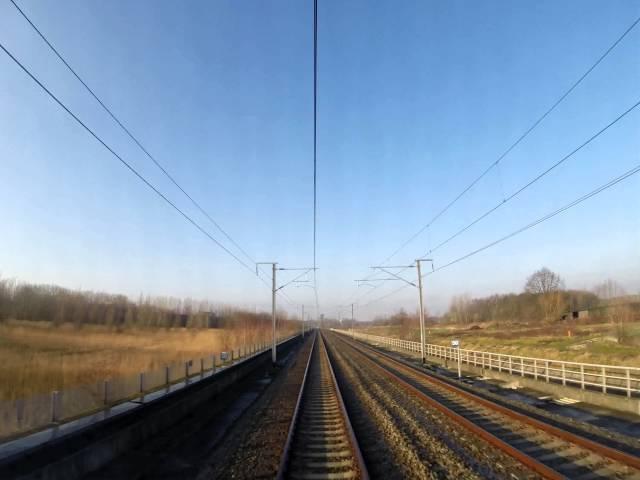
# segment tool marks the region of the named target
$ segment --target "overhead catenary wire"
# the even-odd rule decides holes
[[[298,274],[298,275],[288,282],[278,287],[278,291],[286,287],[291,284],[296,282],[301,278],[312,270],[312,268],[307,268],[309,269],[304,269],[302,273]]]
[[[313,45],[313,262],[314,290],[316,309],[316,316],[319,316],[319,307],[317,277],[317,82],[317,62],[318,14],[318,1],[314,0],[313,25],[314,34]]]
[[[495,240],[441,265],[431,271],[422,275],[423,278],[450,267],[482,252],[520,234],[574,207],[620,183],[636,174],[640,173],[640,163],[629,170],[568,203],[557,209]],[[399,288],[394,290],[363,305],[366,306],[392,296],[408,286],[409,285],[405,284]]]
[[[425,224],[407,239],[388,256],[378,264],[383,265],[391,259],[425,231],[428,229],[448,211],[483,178],[498,165],[502,160],[546,119],[589,75],[624,39],[640,22],[640,17],[637,17],[615,40],[570,86],[535,121],[490,164],[476,177],[458,194],[440,210]],[[369,295],[374,290],[378,288],[377,286],[364,294],[363,296]],[[367,278],[371,279],[374,275],[371,275]],[[350,299],[356,296],[352,295]]]
[[[129,129],[122,122],[68,62],[59,51],[49,40],[14,0],[9,0],[22,16],[56,56],[82,85],[86,90],[125,133],[171,182],[175,186],[185,195],[188,199],[222,234],[225,238],[239,250],[251,263],[255,264],[255,260],[239,244],[187,191],[183,188],[167,170],[148,150]],[[265,275],[264,271],[260,269],[258,275],[259,279],[270,288],[269,284],[261,275]],[[279,292],[290,305],[295,305],[287,295],[283,292]]]
[[[637,17],[632,23],[587,69],[544,113],[540,116],[493,162],[475,178],[465,188],[407,240],[400,245],[394,252],[385,259],[382,263],[386,263],[440,218],[494,168],[517,146],[547,118],[584,80],[618,45],[640,22],[640,17]]]
[[[314,18],[313,16],[314,30],[313,57],[313,115],[313,264],[314,270],[317,266],[316,256],[317,234],[317,0],[314,0]]]
[[[423,256],[429,255],[454,239],[467,230],[516,197],[521,193],[574,155],[606,131],[625,117],[640,105],[640,101],[637,101],[614,119],[583,142],[569,153],[540,173],[508,197],[507,197],[458,231],[422,255]],[[401,290],[405,287],[403,286],[380,298],[372,300],[365,305],[375,302],[394,294]],[[379,284],[364,294],[359,300],[370,294],[383,284]],[[399,273],[405,272],[406,268],[403,268]]]
[[[26,67],[0,42],[0,49],[25,73],[54,101],[86,131],[96,140],[131,173],[141,181],[185,220],[197,229],[253,275],[253,269],[214,237],[197,222],[174,203],[114,150],[97,134],[89,127],[73,112],[52,92]]]
[[[26,14],[14,0],[9,0],[17,10],[57,57],[66,67],[88,92],[125,133],[170,181],[173,185],[179,189],[200,212],[223,234],[225,238],[241,252],[250,262],[255,264],[255,260],[246,252],[194,198],[183,188],[167,170],[132,133],[85,81],[70,64]]]
[[[0,42],[0,49],[10,58],[52,99],[86,131],[106,149],[125,167],[182,217],[184,219],[224,251],[242,266],[253,274],[253,269],[227,248],[216,239],[197,222],[177,206],[116,152],[77,116],[31,72]],[[295,306],[292,300],[283,292],[279,292],[291,306]],[[270,287],[262,277],[258,277],[266,286]]]
[[[590,137],[559,160],[537,175],[513,193],[485,212],[465,226],[426,252],[425,255],[431,254],[457,237],[484,219],[504,205],[515,198],[528,188],[533,185],[563,163],[569,159],[625,117],[640,105],[639,100],[630,107],[605,126],[592,135]]]
[[[538,174],[514,192],[492,207],[450,236],[423,254],[422,256],[430,255],[459,236],[503,206],[518,196],[524,191],[533,185],[592,142],[625,117],[640,105],[640,101],[637,101],[623,112],[572,150],[567,154]],[[372,288],[359,298],[359,300],[370,294],[383,284],[379,284]],[[404,272],[407,268],[403,268],[400,273]],[[377,281],[374,277],[370,281]]]
[[[440,266],[432,272],[428,272],[424,276],[430,275],[436,272],[449,267],[513,237],[542,223],[573,207],[610,188],[632,176],[640,172],[640,163],[623,174],[615,178],[573,201],[546,215],[530,223],[525,226],[475,250]]]

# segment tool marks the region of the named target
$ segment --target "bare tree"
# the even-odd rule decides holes
[[[626,295],[626,292],[622,286],[617,282],[611,279],[608,279],[602,283],[597,285],[594,289],[594,293],[599,297],[604,300],[611,300]]]
[[[607,308],[607,316],[609,320],[615,327],[615,336],[618,343],[623,344],[628,343],[631,338],[629,323],[633,321],[633,312],[630,305],[620,304],[613,304]]]
[[[547,268],[543,267],[528,277],[525,286],[525,290],[527,293],[538,294],[545,294],[558,291],[564,289],[564,283],[560,276]]]
[[[451,316],[454,323],[470,323],[471,319],[471,314],[470,310],[471,298],[469,294],[466,293],[461,295],[452,297],[449,312]]]
[[[563,307],[561,291],[564,287],[564,283],[559,275],[545,267],[543,267],[528,277],[525,286],[525,292],[532,294],[537,295],[543,311],[544,319],[550,321],[559,314]]]

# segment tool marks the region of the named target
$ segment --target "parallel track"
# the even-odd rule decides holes
[[[640,459],[635,456],[609,447],[514,411],[466,391],[430,375],[423,371],[399,361],[371,347],[333,334],[331,338],[338,338],[340,342],[367,359],[372,367],[430,407],[440,411],[453,421],[520,462],[544,478],[555,479],[573,479],[590,480],[611,478],[640,479]]]
[[[318,334],[309,361],[290,428],[278,475],[278,479],[359,479],[364,480],[369,478],[357,441],[352,429],[333,370],[324,343],[322,335]]]

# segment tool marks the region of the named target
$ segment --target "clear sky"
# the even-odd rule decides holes
[[[400,308],[415,309],[417,292],[410,288],[379,301],[372,301],[398,287],[394,281],[369,293],[352,280],[363,277],[436,214],[531,125],[640,15],[640,1],[413,1],[319,0],[318,97],[318,289],[321,313],[336,315],[337,306],[357,301],[360,319]],[[312,263],[313,1],[49,1],[17,2],[83,78],[177,180],[254,259],[300,268]],[[40,90],[4,53],[0,52],[0,270],[1,276],[119,293],[184,296],[261,309],[269,308],[270,290],[154,195]],[[640,174],[528,232],[425,279],[427,308],[440,313],[454,294],[480,295],[521,290],[527,274],[544,265],[559,273],[570,288],[589,288],[608,277],[618,280],[629,292],[640,292]],[[389,261],[395,265],[411,262],[548,167],[640,100],[640,25],[536,129],[458,203]],[[559,207],[640,163],[640,112],[640,107],[521,195],[433,254],[436,268]],[[132,165],[222,242],[224,238],[134,145],[72,76],[7,0],[0,1],[0,42]],[[287,288],[287,294],[295,304],[314,305],[312,288]]]

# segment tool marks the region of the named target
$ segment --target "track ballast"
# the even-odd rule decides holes
[[[320,479],[368,479],[368,474],[347,414],[324,343],[322,335],[318,335],[311,355],[304,380],[299,395],[298,402],[287,440],[278,478],[303,479],[311,480]]]

